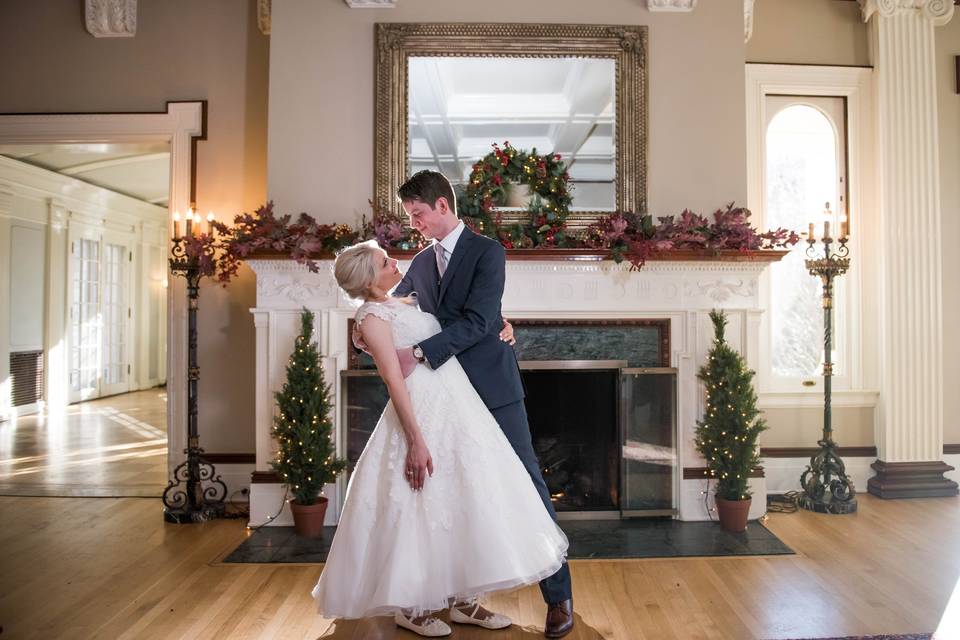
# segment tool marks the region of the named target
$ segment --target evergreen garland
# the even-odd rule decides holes
[[[346,462],[335,457],[335,450],[330,438],[333,427],[328,385],[325,380],[317,347],[312,341],[315,314],[305,309],[301,314],[301,328],[287,366],[287,379],[281,391],[274,393],[279,412],[274,419],[273,435],[278,444],[277,458],[270,464],[287,485],[297,504],[312,505],[325,484],[333,481],[346,466]]]
[[[745,500],[751,496],[748,486],[750,472],[760,463],[757,447],[758,434],[767,428],[764,419],[758,418],[757,397],[752,385],[755,372],[749,369],[741,355],[727,344],[723,333],[728,319],[722,311],[712,310],[710,315],[715,331],[714,345],[710,352],[708,362],[698,371],[698,378],[706,385],[707,397],[706,410],[702,421],[698,421],[695,441],[697,449],[706,461],[709,477],[717,480],[716,496],[728,500]]]

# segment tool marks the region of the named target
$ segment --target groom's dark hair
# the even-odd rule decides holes
[[[422,170],[412,176],[397,189],[397,196],[401,202],[420,201],[433,208],[440,197],[445,197],[452,212],[456,215],[456,199],[452,185],[442,173],[429,170]]]

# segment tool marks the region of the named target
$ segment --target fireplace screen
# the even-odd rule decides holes
[[[620,510],[625,515],[671,515],[675,513],[677,467],[676,432],[676,370],[671,368],[639,368],[620,370],[621,495]]]

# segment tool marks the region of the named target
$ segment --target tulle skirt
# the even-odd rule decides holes
[[[448,608],[453,599],[464,599],[538,582],[559,570],[567,552],[568,540],[546,510],[525,468],[454,357],[437,371],[421,366],[406,380],[417,421],[432,456],[435,471],[420,493],[412,491],[404,477],[407,443],[392,401],[387,405],[352,474],[340,520],[323,572],[312,594],[322,615],[333,618],[356,618],[392,614],[401,609],[412,609],[416,614]]]

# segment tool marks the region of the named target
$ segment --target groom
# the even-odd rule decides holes
[[[454,192],[449,182],[442,174],[432,171],[420,171],[407,180],[397,192],[412,227],[434,243],[416,255],[393,295],[406,296],[416,292],[420,309],[437,316],[443,331],[416,345],[397,351],[405,378],[421,363],[437,370],[452,356],[456,356],[476,390],[493,415],[528,472],[550,515],[557,519],[534,452],[524,402],[524,391],[515,354],[511,347],[498,338],[501,327],[501,301],[505,284],[505,251],[498,242],[472,232],[457,216]],[[544,634],[550,638],[563,637],[573,629],[572,589],[569,567],[565,562],[556,573],[540,582],[541,591],[548,608]]]

